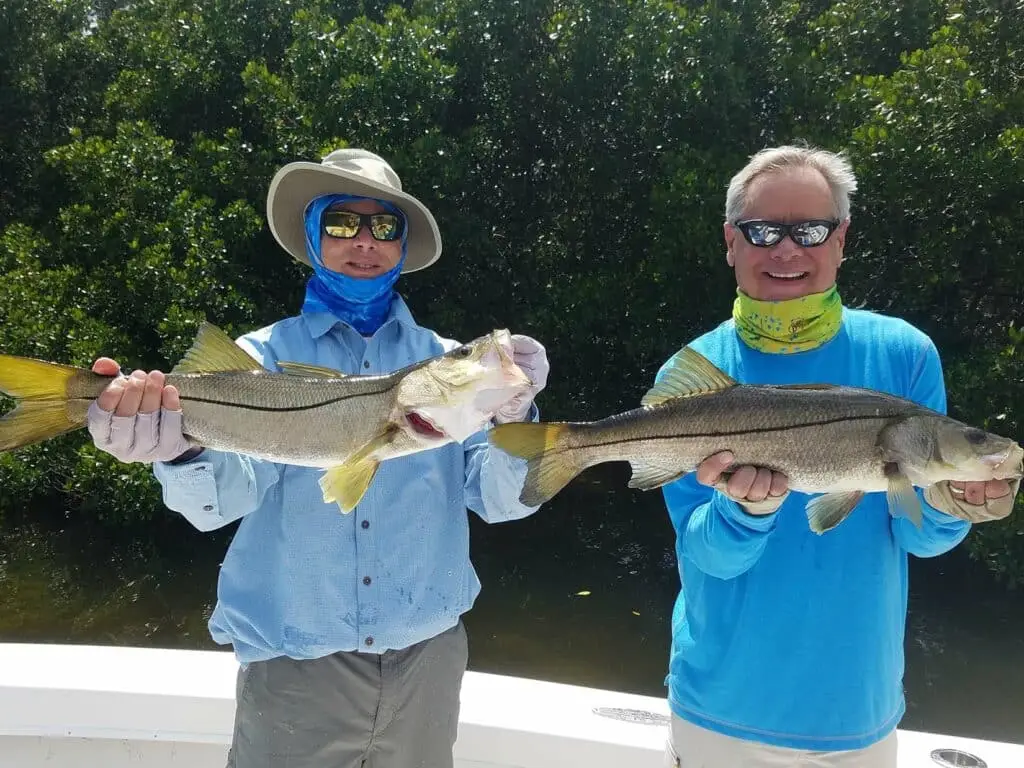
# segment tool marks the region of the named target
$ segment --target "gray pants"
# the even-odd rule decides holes
[[[378,654],[342,652],[318,659],[298,661],[285,657],[250,664],[239,672],[234,734],[226,768],[453,768],[452,748],[457,736],[460,689],[468,658],[467,635],[461,623],[436,637],[406,649]]]

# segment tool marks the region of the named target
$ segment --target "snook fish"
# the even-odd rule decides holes
[[[221,330],[207,322],[201,326],[191,349],[166,377],[166,384],[175,386],[180,395],[184,436],[193,444],[279,462],[327,469],[320,482],[325,502],[336,501],[343,512],[350,512],[364,495],[381,461],[462,441],[483,428],[498,409],[529,388],[529,377],[513,362],[510,332],[501,329],[442,354],[385,375],[346,375],[331,369],[293,362],[278,362],[283,372],[268,371]],[[16,449],[86,426],[88,406],[113,379],[82,368],[0,354],[0,391],[19,400],[17,407],[0,418],[0,451]]]
[[[662,379],[644,397],[639,408],[591,422],[509,423],[489,431],[490,442],[511,455],[528,460],[528,470],[520,499],[526,505],[538,505],[550,499],[583,470],[603,462],[626,461],[631,464],[630,488],[655,489],[694,471],[703,459],[725,449],[735,454],[732,470],[741,465],[763,466],[787,475],[790,490],[816,495],[807,505],[809,527],[820,534],[844,521],[866,492],[886,492],[890,514],[909,517],[920,527],[922,511],[913,486],[924,487],[943,480],[980,481],[1021,477],[1024,452],[1016,442],[964,424],[911,401],[873,390],[834,385],[741,385],[690,347],[685,347],[674,358]]]

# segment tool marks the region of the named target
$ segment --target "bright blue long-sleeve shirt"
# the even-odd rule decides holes
[[[840,525],[820,536],[809,530],[805,507],[810,496],[792,491],[775,514],[752,516],[724,494],[697,483],[692,473],[662,489],[677,537],[676,550],[682,587],[674,608],[668,685],[670,707],[679,717],[724,734],[797,749],[838,750],[862,748],[881,739],[896,727],[903,714],[904,633],[908,590],[908,553],[927,558],[949,551],[966,537],[970,524],[928,506],[918,488],[924,515],[921,530],[905,517],[891,518],[884,493],[869,493]],[[690,344],[741,384],[829,383],[868,387],[902,396],[944,413],[946,398],[939,355],[930,338],[904,321],[865,311],[845,308],[840,333],[820,348],[783,357],[753,350],[740,340],[730,319]]]
[[[470,561],[468,507],[489,523],[523,518],[536,510],[517,501],[525,475],[525,463],[489,447],[484,430],[466,441],[383,462],[366,494],[354,511],[343,515],[335,503],[324,503],[318,481],[322,470],[260,460],[236,453],[206,450],[193,460],[178,464],[156,463],[153,470],[162,487],[164,503],[205,532],[242,518],[220,569],[216,606],[208,625],[215,642],[232,645],[241,663],[284,655],[301,659],[354,650],[379,653],[408,646],[453,627],[479,594],[481,584]],[[350,326],[327,314],[302,314],[242,336],[237,343],[273,371],[278,361],[295,361],[329,367],[347,373],[384,374],[452,348],[458,344],[416,324],[406,304],[398,298],[383,326],[367,340]],[[535,405],[529,418],[539,418]]]

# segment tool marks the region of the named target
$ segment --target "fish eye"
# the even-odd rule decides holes
[[[987,439],[987,435],[985,431],[978,429],[970,429],[965,433],[965,437],[968,442],[973,445],[982,445]]]
[[[458,358],[468,358],[471,354],[471,350],[469,346],[462,346],[454,349],[454,356]]]

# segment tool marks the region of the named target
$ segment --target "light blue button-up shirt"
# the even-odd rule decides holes
[[[194,459],[180,464],[154,463],[154,472],[163,489],[163,502],[205,532],[242,518],[220,570],[216,606],[208,625],[215,642],[232,645],[242,663],[284,655],[309,659],[340,651],[382,652],[405,647],[438,634],[455,625],[480,592],[480,583],[469,557],[468,507],[489,523],[520,519],[537,510],[517,501],[525,475],[525,463],[489,446],[485,430],[466,441],[383,462],[361,503],[348,515],[322,500],[319,469],[273,463],[230,452],[207,450]],[[307,314],[291,317],[237,339],[239,344],[270,370],[280,361],[297,361],[354,373],[386,373],[453,348],[458,344],[416,324],[405,302],[398,298],[383,326],[369,339],[329,314]],[[529,419],[539,418],[534,406]]]

